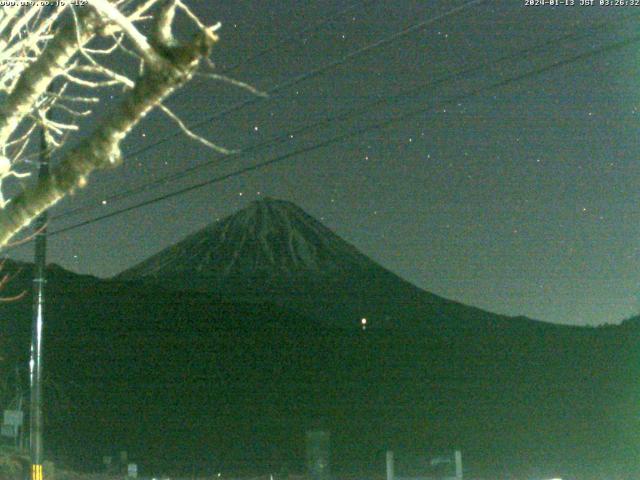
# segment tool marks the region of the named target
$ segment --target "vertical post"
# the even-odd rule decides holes
[[[458,480],[462,480],[463,476],[462,463],[461,451],[457,450],[455,452],[455,471],[456,479]]]
[[[330,433],[325,430],[307,430],[306,435],[307,472],[311,480],[331,480],[330,465]]]
[[[49,214],[45,211],[38,217],[34,223],[36,231],[35,248],[33,290],[33,309],[30,365],[30,444],[31,480],[43,480],[42,466],[43,462],[43,429],[42,406],[42,378],[43,360],[42,355],[46,273],[46,258],[47,236],[46,226]],[[46,179],[49,175],[49,153],[44,126],[41,130],[38,179]]]
[[[20,451],[22,446],[22,441],[24,428],[24,424],[16,427],[16,431],[15,446],[17,451]],[[18,395],[17,407],[17,411],[22,412],[22,397],[20,392]]]
[[[387,451],[386,454],[386,480],[394,480],[394,455],[393,451]]]

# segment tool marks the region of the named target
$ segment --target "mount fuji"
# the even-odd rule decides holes
[[[332,434],[332,470],[348,473],[382,472],[385,449],[397,449],[398,459],[423,446],[438,452],[461,448],[470,477],[551,478],[603,478],[591,465],[610,470],[640,471],[636,460],[640,451],[637,380],[640,376],[640,319],[602,328],[561,326],[520,317],[501,316],[434,295],[408,283],[357,250],[292,203],[267,198],[201,230],[110,280],[78,275],[52,265],[48,267],[45,357],[48,375],[57,388],[47,388],[47,432],[52,451],[85,469],[122,446],[143,461],[145,470],[193,474],[193,464],[199,464],[203,473],[221,470],[256,475],[288,466],[303,472],[304,429],[321,422]],[[31,307],[28,294],[21,301],[0,303],[0,367],[28,365]],[[31,290],[30,265],[8,262],[5,271],[24,271],[13,279],[5,295]],[[367,330],[361,329],[361,318],[367,318]]]
[[[347,327],[354,326],[366,318],[370,328],[426,328],[444,323],[449,327],[468,326],[515,327],[537,322],[521,317],[512,318],[494,314],[429,293],[407,282],[378,264],[291,202],[266,198],[250,203],[246,208],[203,229],[116,276],[114,280],[128,282],[160,283],[177,289],[206,291],[219,296],[252,301],[267,301],[287,306],[332,326]]]

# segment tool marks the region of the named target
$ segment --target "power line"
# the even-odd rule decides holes
[[[236,69],[249,62],[251,62],[277,49],[281,46],[296,39],[301,36],[312,32],[321,28],[325,25],[341,17],[352,10],[361,5],[364,7],[376,2],[378,0],[364,0],[353,4],[337,12],[333,15],[324,19],[318,23],[286,37],[270,47],[263,50],[249,57],[243,62],[239,62],[231,66],[224,69],[222,73],[227,73]]]
[[[295,136],[337,121],[342,121],[369,111],[371,108],[390,103],[402,97],[420,94],[425,88],[434,87],[450,81],[455,81],[500,63],[512,60],[523,60],[545,48],[554,46],[561,42],[569,40],[578,40],[583,37],[592,35],[594,29],[603,28],[612,24],[619,25],[620,19],[605,21],[590,25],[587,32],[579,34],[574,32],[565,34],[513,53],[508,54],[491,61],[481,62],[435,80],[423,83],[390,97],[383,97],[373,101],[334,115],[330,115],[294,130],[274,136],[240,151],[223,157],[219,157],[199,164],[183,170],[131,188],[103,198],[104,201],[111,202],[137,195],[154,187],[184,178],[196,171],[215,165],[219,165],[260,150],[264,148],[277,145]],[[77,207],[52,217],[52,219],[64,218],[98,208],[101,206],[92,204]],[[637,18],[639,14],[634,14],[621,19]]]
[[[397,122],[406,120],[421,114],[427,113],[435,107],[430,106],[411,111],[325,140],[310,146],[304,147],[259,163],[204,181],[195,184],[112,212],[53,231],[50,236],[60,234],[134,210],[213,184],[290,159],[296,156],[316,150],[372,131],[379,130]],[[492,84],[488,86],[476,88],[466,93],[443,100],[439,103],[449,103],[456,102],[527,79],[546,73],[556,68],[562,67],[588,58],[628,46],[640,41],[640,36],[634,36],[624,40],[576,55]]]
[[[336,12],[332,16],[325,17],[315,24],[286,36],[276,41],[273,45],[245,58],[243,60],[223,69],[219,74],[224,75],[230,72],[248,64],[272,52],[304,35],[320,30],[324,26],[341,17],[360,6],[365,7],[372,3],[374,3],[379,0],[362,0],[354,3]],[[173,95],[173,99],[183,94],[186,90],[182,89]]]
[[[349,53],[338,59],[296,76],[265,91],[269,96],[279,91],[293,86],[306,80],[317,77],[338,66],[343,64],[356,57],[377,48],[388,44],[438,21],[461,12],[466,9],[489,0],[472,0],[429,19],[418,23],[394,33],[375,42],[368,44]],[[205,119],[188,126],[192,130],[207,124],[214,120],[264,100],[264,97],[253,97],[245,101],[240,102]],[[182,131],[177,131],[141,148],[123,156],[123,160],[135,157],[172,139],[182,135]]]

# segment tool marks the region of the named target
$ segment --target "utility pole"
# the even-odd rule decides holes
[[[43,429],[42,406],[42,376],[43,360],[42,356],[46,274],[46,257],[48,212],[44,211],[34,222],[36,228],[33,291],[33,308],[30,365],[30,444],[31,480],[43,480]],[[46,137],[45,125],[41,129],[38,180],[46,179],[49,175],[49,167],[50,155]]]

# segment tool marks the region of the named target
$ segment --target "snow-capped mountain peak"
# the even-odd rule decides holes
[[[267,274],[279,275],[307,273],[326,274],[330,272],[356,268],[366,268],[376,264],[291,202],[266,198],[252,202],[244,209],[206,227],[173,246],[166,249],[119,275],[120,280],[146,277],[195,275],[209,277]]]

